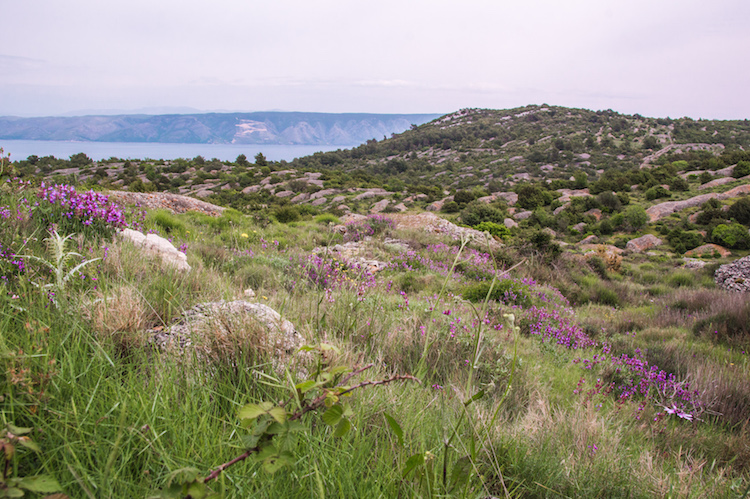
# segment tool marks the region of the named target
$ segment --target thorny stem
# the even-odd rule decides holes
[[[420,382],[416,377],[409,375],[396,375],[386,379],[375,381],[365,381],[353,386],[338,393],[337,395],[341,396],[363,387],[383,385],[396,381],[409,380]],[[204,479],[204,484],[217,478],[222,472],[231,466],[246,459],[251,455],[259,450],[257,446],[247,450],[238,456],[227,462],[220,465],[215,469]],[[316,410],[323,406],[327,397],[327,393],[325,393],[308,402],[299,410],[288,417],[288,420],[296,420],[300,418],[308,412]],[[352,372],[340,383],[335,386],[341,386],[354,376],[370,368],[374,364],[370,364]]]

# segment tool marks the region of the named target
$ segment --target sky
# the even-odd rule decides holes
[[[0,115],[40,116],[145,112],[266,111],[405,113],[448,113],[464,108],[506,109],[531,104],[547,104],[671,118],[750,119],[750,29],[750,2],[746,0],[397,0],[124,0],[0,0],[0,18],[4,19],[0,47]]]

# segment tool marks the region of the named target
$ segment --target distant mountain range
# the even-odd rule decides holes
[[[363,143],[370,139],[381,139],[405,131],[413,125],[420,125],[438,118],[440,114],[348,114],[289,112],[253,112],[242,113],[169,114],[163,115],[99,115],[68,117],[38,117],[34,118],[0,117],[0,139],[13,140],[46,140],[114,142],[277,144],[292,145],[355,145]]]

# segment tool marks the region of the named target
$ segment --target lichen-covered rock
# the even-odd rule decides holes
[[[663,244],[663,241],[657,237],[651,234],[647,234],[645,235],[628,241],[626,246],[628,250],[638,253],[651,249]]]
[[[528,218],[531,217],[531,216],[533,212],[528,210],[526,211],[519,212],[514,214],[513,217],[516,220],[523,220]]]
[[[750,292],[750,256],[746,256],[731,263],[720,266],[715,273],[714,279],[718,287],[731,291],[742,292]]]
[[[285,364],[298,350],[304,343],[304,339],[296,330],[293,324],[267,305],[241,300],[227,302],[223,301],[202,303],[188,310],[179,318],[178,322],[167,328],[148,330],[149,342],[163,350],[175,350],[182,353],[188,347],[196,347],[199,353],[214,358],[231,355],[230,349],[235,352],[239,349],[252,349],[258,353],[271,355],[275,370],[283,369]]]
[[[189,271],[191,268],[187,262],[187,258],[185,254],[179,251],[166,239],[156,234],[151,234],[145,235],[138,231],[127,228],[120,232],[121,237],[132,242],[137,247],[142,249],[147,254],[160,257],[163,263],[174,267],[182,271]]]

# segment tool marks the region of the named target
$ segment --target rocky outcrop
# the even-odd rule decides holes
[[[700,246],[686,252],[685,255],[689,257],[698,256],[711,256],[717,253],[722,257],[728,257],[732,252],[722,246],[715,244],[705,244]]]
[[[671,201],[657,204],[648,208],[646,212],[649,216],[651,222],[664,218],[675,212],[701,205],[710,199],[715,198],[719,200],[729,199],[746,193],[750,193],[750,184],[746,184],[738,186],[723,193],[712,193],[704,194],[682,201]]]
[[[750,292],[750,256],[746,256],[728,264],[720,266],[716,271],[714,279],[718,287],[731,291],[742,292]]]
[[[304,338],[297,332],[293,324],[267,305],[241,300],[227,302],[223,301],[202,303],[188,310],[171,327],[148,330],[149,342],[163,350],[176,350],[180,352],[191,346],[197,348],[199,353],[206,356],[231,360],[232,353],[227,350],[240,351],[254,350],[260,355],[265,354],[271,356],[275,371],[283,370],[288,361],[305,342]]]
[[[187,258],[185,254],[179,251],[166,239],[156,234],[151,234],[145,235],[138,231],[126,228],[119,234],[125,239],[130,241],[137,247],[142,249],[146,254],[161,258],[162,263],[166,265],[172,266],[181,271],[189,271],[191,268],[187,262]]]
[[[640,253],[647,250],[651,249],[664,243],[663,241],[657,237],[651,234],[647,234],[645,235],[631,240],[627,242],[626,248],[631,251],[636,253]]]
[[[196,211],[213,216],[221,216],[225,208],[204,201],[181,195],[163,192],[151,193],[145,193],[121,191],[107,191],[111,201],[121,204],[134,204],[146,209],[165,209],[174,213],[184,213],[188,211]]]

